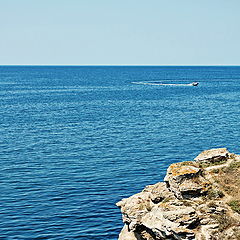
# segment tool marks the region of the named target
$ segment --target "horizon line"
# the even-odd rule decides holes
[[[215,67],[222,66],[240,66],[240,64],[203,64],[0,64],[0,66],[107,66],[129,66],[154,66],[158,67],[175,66],[204,66],[202,67],[209,66],[217,66]]]

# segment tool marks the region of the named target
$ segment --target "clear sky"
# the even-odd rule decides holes
[[[20,64],[59,65],[93,65],[97,64],[126,65],[137,64],[150,65],[240,65],[240,0],[114,0],[0,0],[0,64]]]

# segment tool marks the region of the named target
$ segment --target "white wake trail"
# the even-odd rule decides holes
[[[149,85],[164,86],[193,86],[193,84],[191,83],[187,84],[183,84],[179,83],[180,84],[166,83],[159,83],[145,82],[132,82],[132,84],[138,84]]]

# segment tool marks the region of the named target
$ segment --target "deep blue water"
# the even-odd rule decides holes
[[[122,225],[120,210],[114,204],[121,199],[138,192],[145,186],[162,180],[168,165],[177,161],[191,160],[204,149],[219,147],[227,147],[232,152],[239,153],[240,121],[240,67],[6,67],[0,67],[0,162],[1,166],[0,185],[0,239],[70,239],[93,240],[116,240]],[[132,84],[133,81],[163,81],[167,83],[189,83],[195,81],[200,83],[198,87],[180,86],[156,86]]]

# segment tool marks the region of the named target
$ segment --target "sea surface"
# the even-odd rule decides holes
[[[203,150],[220,147],[226,147],[232,152],[240,154],[240,67],[94,67],[90,67],[0,66],[0,162],[1,166],[0,183],[0,239],[70,239],[93,240],[116,240],[122,227],[121,212],[114,204],[122,199],[140,191],[147,185],[162,181],[169,164],[181,161],[191,160]],[[133,82],[147,82],[149,81],[175,85],[134,84]],[[200,82],[198,87],[178,84],[188,84],[194,81]]]

